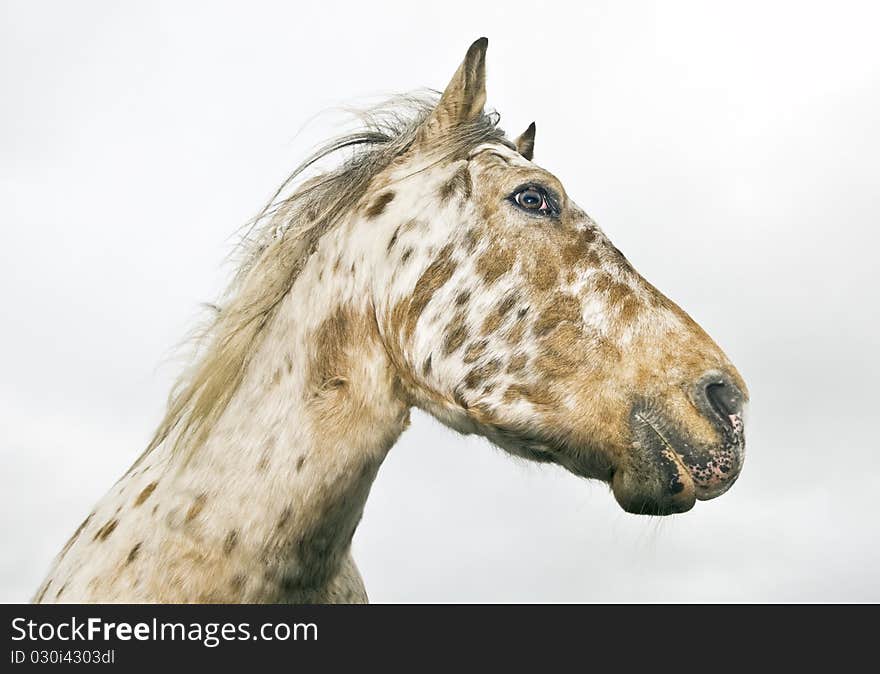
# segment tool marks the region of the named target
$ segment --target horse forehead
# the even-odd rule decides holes
[[[492,159],[494,154],[496,159],[500,159],[504,161],[509,165],[524,168],[534,168],[533,164],[527,160],[520,154],[516,150],[505,144],[500,142],[487,142],[476,146],[468,155],[468,160]]]

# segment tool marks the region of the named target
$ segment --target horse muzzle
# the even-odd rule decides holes
[[[744,414],[745,396],[724,372],[714,371],[703,376],[689,393],[690,400],[702,417],[710,422],[714,437],[713,441],[697,440],[682,424],[671,419],[654,401],[640,400],[633,405],[630,415],[630,426],[632,433],[632,447],[627,463],[614,473],[611,484],[616,499],[625,511],[638,514],[663,515],[684,512],[691,509],[697,500],[710,500],[723,494],[733,485],[741,471],[745,455]]]

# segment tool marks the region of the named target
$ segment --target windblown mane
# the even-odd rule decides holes
[[[172,388],[166,413],[140,460],[166,440],[173,443],[173,451],[194,452],[205,440],[212,426],[219,420],[239,386],[265,327],[297,278],[322,236],[341,222],[363,196],[371,180],[415,144],[421,126],[436,104],[436,91],[423,95],[400,96],[373,108],[355,113],[361,129],[335,138],[319,147],[291,173],[260,213],[250,223],[238,247],[239,265],[211,321],[194,335],[196,351],[192,364]],[[466,155],[473,147],[485,142],[508,142],[498,125],[499,117],[495,112],[483,114],[472,123],[459,125],[431,144],[439,162]],[[305,179],[306,170],[344,150],[349,154],[337,167]]]

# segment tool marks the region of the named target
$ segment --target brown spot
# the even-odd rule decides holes
[[[515,385],[508,387],[502,397],[502,402],[509,404],[524,398],[524,393],[523,395],[524,387],[521,385]]]
[[[463,165],[448,181],[441,186],[440,191],[440,197],[442,201],[447,201],[454,195],[458,195],[462,198],[462,202],[469,200],[472,194],[472,183],[470,173],[466,165]]]
[[[465,314],[459,310],[455,315],[449,325],[445,337],[443,351],[444,355],[449,355],[459,349],[467,338],[469,333],[467,325],[465,321]]]
[[[413,252],[413,248],[408,248],[402,253],[401,257],[401,261],[402,263],[406,263],[411,256]]]
[[[306,460],[306,459],[305,455],[301,455],[303,456],[298,457],[296,464],[295,470],[298,472],[302,469]]]
[[[496,331],[501,325],[504,319],[502,315],[500,315],[496,312],[492,312],[485,318],[481,327],[481,335],[490,335]]]
[[[230,581],[230,585],[231,589],[235,592],[239,592],[242,588],[246,580],[246,576],[240,573],[233,576]]]
[[[278,529],[283,529],[289,520],[292,513],[292,509],[290,506],[286,506],[279,517],[276,527]]]
[[[547,306],[538,317],[533,328],[534,334],[539,337],[546,335],[561,323],[565,321],[570,321],[580,324],[581,320],[581,305],[577,298],[568,294],[559,292],[554,294]]]
[[[455,301],[455,305],[459,307],[468,303],[470,299],[471,295],[471,290],[466,290],[461,292],[456,296]]]
[[[327,391],[343,388],[348,381],[344,375],[350,368],[348,345],[350,334],[354,327],[354,319],[346,307],[340,307],[320,325],[315,335],[314,342],[318,347],[314,357],[311,361],[308,373],[308,382],[312,391],[317,395]]]
[[[137,557],[142,544],[142,542],[135,544],[129,552],[127,556],[125,564],[129,564],[134,561]]]
[[[422,370],[423,376],[427,376],[431,372],[432,366],[432,355],[429,355],[424,362]]]
[[[233,551],[237,544],[238,540],[238,531],[234,529],[229,531],[224,540],[223,545],[223,551],[225,555],[229,555]]]
[[[485,384],[485,380],[500,371],[501,363],[499,359],[493,359],[484,365],[471,370],[466,377],[464,383],[465,387],[469,389],[476,389]]]
[[[611,275],[603,271],[599,271],[590,275],[589,282],[591,289],[597,292],[607,292],[615,282]]]
[[[190,522],[197,518],[203,509],[206,503],[207,497],[207,493],[202,493],[197,496],[192,503],[186,513],[185,518],[185,522]]]
[[[398,239],[402,225],[398,225],[395,229],[389,242],[387,246],[387,251],[390,252],[396,243]]]
[[[524,399],[537,406],[549,406],[554,404],[555,399],[548,387],[541,385],[532,386],[518,385],[511,385],[505,392],[503,398],[503,402],[510,403]]]
[[[481,254],[476,263],[476,270],[487,284],[491,284],[513,267],[516,259],[515,251],[511,247],[501,248],[492,246]]]
[[[497,313],[501,316],[505,316],[514,306],[519,301],[519,296],[517,292],[513,291],[506,296],[499,304],[497,308]]]
[[[642,307],[642,303],[633,295],[629,295],[624,300],[620,312],[620,318],[622,322],[626,324],[633,323],[640,314]]]
[[[464,239],[464,247],[467,252],[473,252],[477,245],[479,241],[479,237],[478,233],[475,228],[470,228],[465,232]]]
[[[114,531],[118,524],[118,519],[112,519],[103,525],[94,535],[92,540],[104,540]]]
[[[393,200],[395,195],[393,191],[388,191],[379,195],[372,203],[366,211],[366,217],[371,219],[377,217],[384,212],[387,205]]]
[[[133,504],[134,507],[137,507],[143,504],[151,495],[156,488],[158,483],[156,482],[152,482],[145,487],[138,495],[135,500]]]
[[[485,352],[488,345],[488,340],[483,339],[472,343],[466,349],[463,359],[464,363],[469,364],[478,360]]]
[[[530,272],[528,279],[533,286],[539,291],[545,291],[557,284],[559,272],[555,265],[544,260],[538,260],[534,265]]]
[[[419,279],[407,304],[405,300],[396,309],[394,319],[406,338],[411,337],[419,318],[436,291],[444,285],[452,276],[457,266],[456,262],[452,258],[453,246],[449,243],[438,254]]]
[[[520,372],[525,369],[525,367],[528,362],[528,356],[522,352],[512,357],[508,365],[507,370],[508,373],[515,373]]]
[[[594,228],[591,227],[578,233],[574,241],[567,245],[563,246],[561,256],[563,266],[570,267],[575,265],[580,262],[590,262],[596,258],[590,257],[590,244],[594,242],[596,238],[596,233]]]
[[[614,306],[622,302],[624,298],[631,294],[632,291],[629,286],[615,281],[610,287],[608,291],[609,302]]]
[[[60,599],[61,595],[63,594],[68,584],[66,582],[56,593],[55,598],[56,600]]]

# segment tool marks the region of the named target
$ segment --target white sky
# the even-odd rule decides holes
[[[355,555],[373,601],[880,600],[880,453],[877,440],[878,216],[880,209],[880,10],[875,3],[515,2],[224,3],[0,2],[0,287],[4,290],[0,325],[0,541],[0,602],[29,599],[60,545],[144,446],[160,416],[178,365],[166,361],[202,303],[216,297],[229,271],[220,264],[242,226],[314,143],[339,129],[319,120],[297,133],[316,112],[371,96],[445,85],[473,38],[488,35],[488,100],[512,137],[537,120],[536,161],[554,172],[645,277],[690,312],[729,354],[751,387],[748,456],[740,482],[726,495],[675,518],[642,518],[622,513],[605,486],[581,481],[559,469],[519,464],[481,440],[459,437],[420,413],[383,466],[354,542]]]

